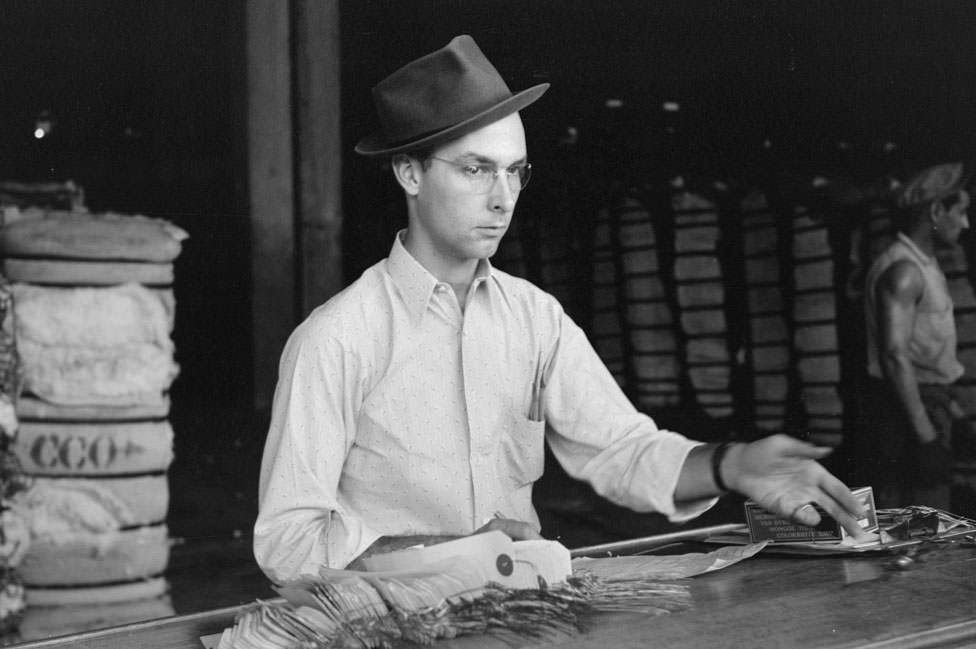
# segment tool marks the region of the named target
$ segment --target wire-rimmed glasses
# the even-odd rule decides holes
[[[487,193],[491,191],[496,179],[501,175],[505,175],[510,189],[512,193],[518,193],[525,188],[531,178],[531,163],[518,163],[503,169],[498,169],[495,165],[470,162],[457,162],[429,155],[429,159],[441,161],[456,167],[464,178],[470,183],[472,190],[476,193]]]

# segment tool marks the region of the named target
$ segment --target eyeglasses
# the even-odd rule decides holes
[[[429,159],[441,161],[458,168],[461,174],[470,184],[472,191],[479,193],[488,193],[493,188],[496,178],[504,174],[511,192],[516,194],[526,187],[531,177],[531,163],[516,164],[504,169],[498,169],[494,165],[456,162],[436,157],[431,155]]]

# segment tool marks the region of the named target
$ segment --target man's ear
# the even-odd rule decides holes
[[[397,181],[408,195],[415,195],[418,193],[421,180],[421,161],[403,154],[398,154],[393,157],[391,161],[392,170]]]
[[[930,224],[935,224],[936,220],[943,215],[946,210],[941,201],[935,200],[930,203],[927,211]]]

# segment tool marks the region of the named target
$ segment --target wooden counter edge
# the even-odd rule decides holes
[[[197,646],[202,647],[199,637],[221,632],[225,628],[233,625],[237,613],[254,602],[195,613],[171,616],[89,631],[23,642],[12,645],[12,649],[51,649],[61,647],[99,647],[101,641],[115,641],[127,637],[133,637],[145,632],[165,630],[169,627],[183,631],[187,639],[194,639]],[[280,598],[272,598],[261,601],[274,602],[284,601]]]
[[[852,649],[960,649],[974,646],[976,639],[976,619],[973,619],[904,635],[894,638],[861,644],[852,645]]]

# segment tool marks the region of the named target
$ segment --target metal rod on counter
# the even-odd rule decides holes
[[[742,529],[746,526],[741,523],[729,523],[684,530],[615,542],[576,548],[570,551],[573,558],[587,556],[592,557],[619,554],[627,554],[659,547],[680,541],[694,540]]]

